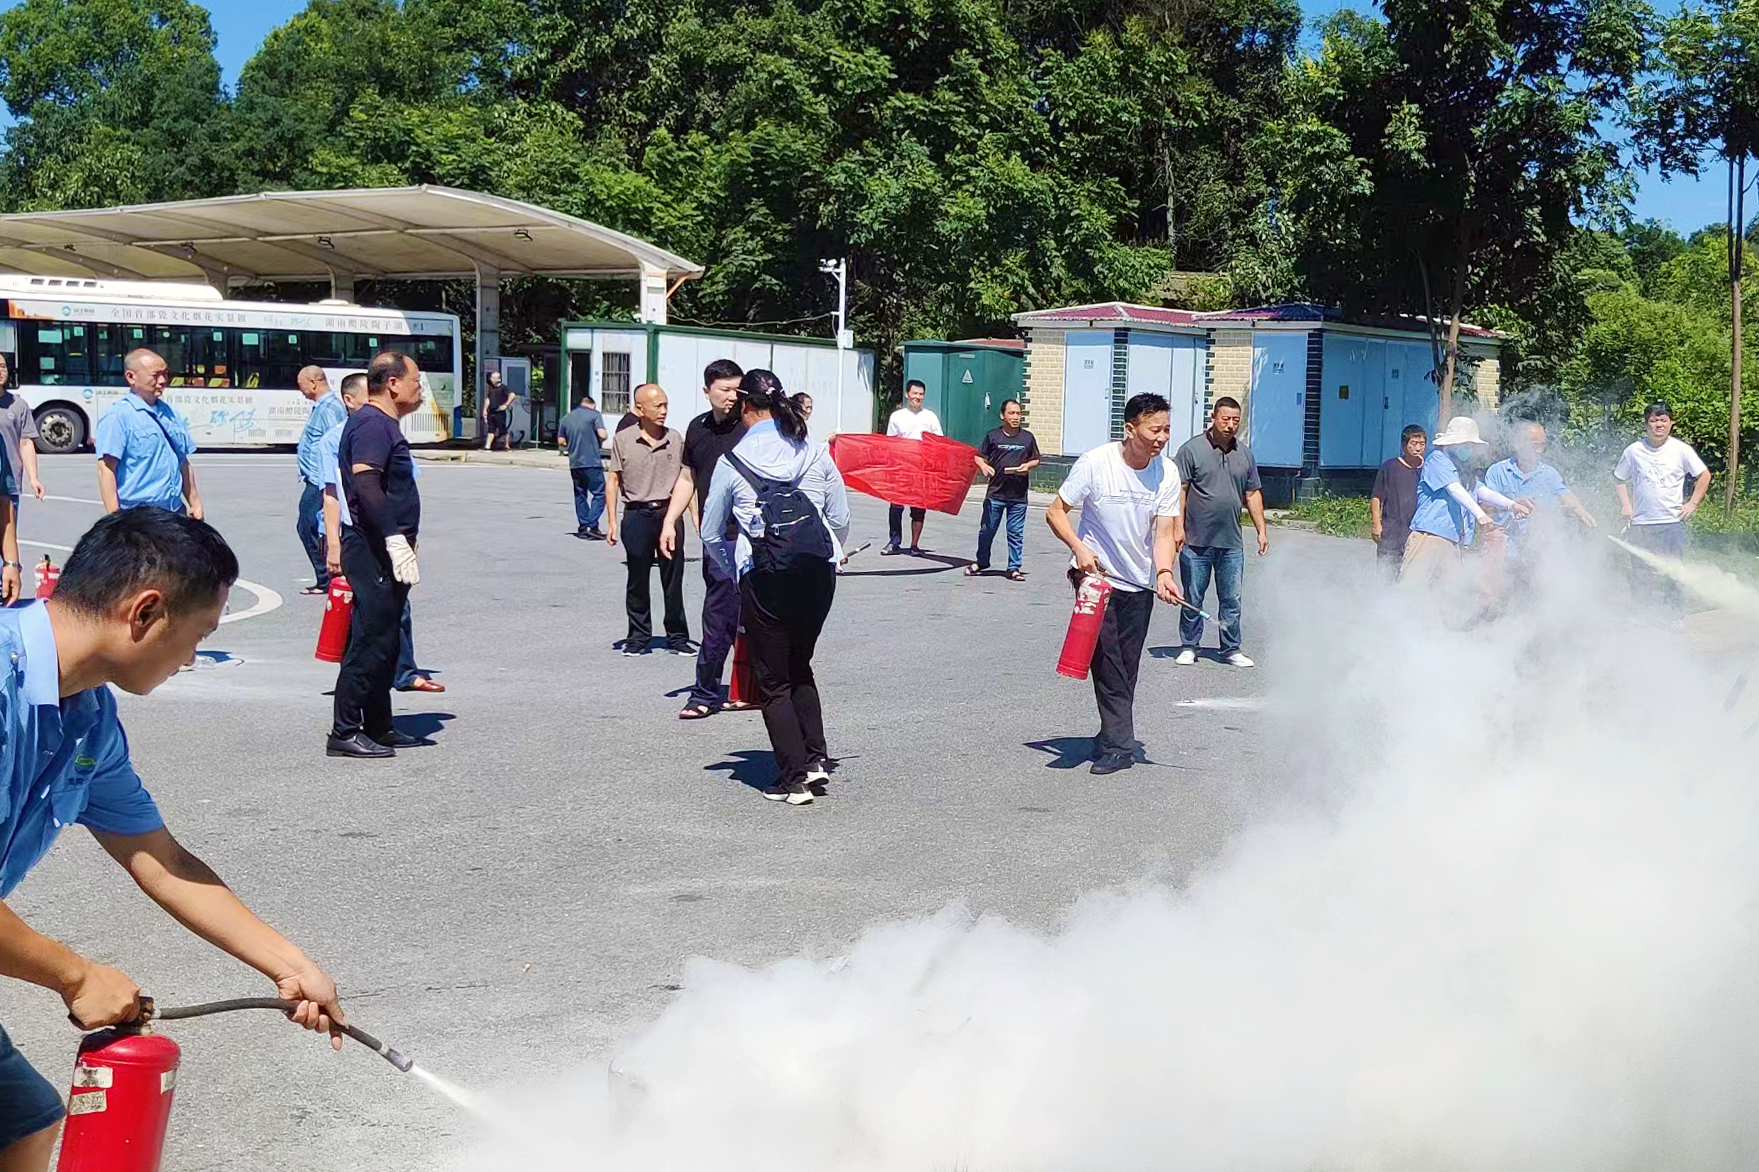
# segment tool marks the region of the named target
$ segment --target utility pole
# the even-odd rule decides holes
[[[838,304],[835,314],[836,364],[835,420],[832,431],[842,430],[842,407],[844,352],[853,348],[853,334],[846,327],[847,275],[847,260],[840,258],[835,260],[823,259],[819,262],[820,271],[836,277],[838,287]]]

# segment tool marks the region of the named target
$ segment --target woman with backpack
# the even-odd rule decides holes
[[[778,766],[778,779],[763,792],[766,798],[799,806],[813,801],[812,788],[826,783],[835,764],[826,747],[820,701],[811,662],[815,646],[832,604],[842,539],[850,522],[844,482],[825,446],[808,444],[806,423],[774,373],[762,369],[747,371],[740,384],[739,405],[747,434],[715,467],[700,526],[706,553],[739,580],[742,624],[767,729]],[[737,522],[737,541],[729,544],[724,535],[729,514]]]

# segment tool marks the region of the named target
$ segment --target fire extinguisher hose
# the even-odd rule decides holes
[[[143,1006],[143,1019],[174,1020],[195,1018],[236,1011],[256,1009],[292,1013],[301,1002],[286,999],[268,998],[240,998],[182,1007],[160,1008],[151,1005]],[[352,1025],[340,1025],[339,1029],[347,1036],[383,1057],[401,1072],[407,1073],[413,1065],[412,1060],[367,1032]]]

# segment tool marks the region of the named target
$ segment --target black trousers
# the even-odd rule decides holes
[[[740,582],[741,615],[765,724],[777,762],[779,780],[785,784],[804,780],[808,764],[828,757],[820,700],[811,663],[816,643],[832,605],[836,581],[836,569],[828,562],[812,562],[781,573],[748,572]]]
[[[894,503],[889,505],[888,514],[888,533],[890,545],[902,545],[902,521],[906,506]],[[913,524],[925,521],[927,508],[913,506],[908,509]]]
[[[363,731],[370,737],[383,737],[392,731],[391,692],[396,678],[403,617],[410,589],[392,577],[388,556],[372,547],[370,540],[349,526],[343,532],[341,563],[353,592],[353,612],[348,641],[339,670],[334,695],[333,735],[345,739]]]
[[[697,658],[696,680],[687,703],[719,709],[723,702],[721,681],[726,661],[735,644],[740,620],[741,600],[738,585],[728,571],[722,569],[705,550],[702,561],[704,588],[701,643]]]
[[[651,608],[651,569],[658,562],[664,605],[664,624],[669,641],[676,644],[689,639],[689,630],[683,600],[684,556],[684,529],[681,517],[675,527],[675,556],[667,558],[659,556],[658,545],[666,504],[662,501],[658,508],[626,507],[620,537],[624,544],[627,570],[626,603],[628,630],[626,645],[638,651],[646,647],[652,635]]]
[[[1141,658],[1156,597],[1151,591],[1129,591],[1114,589],[1109,598],[1091,667],[1091,675],[1100,718],[1100,731],[1094,747],[1100,753],[1131,753],[1135,747],[1133,708]]]

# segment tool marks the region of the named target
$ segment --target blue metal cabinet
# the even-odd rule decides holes
[[[1246,438],[1258,463],[1263,466],[1299,468],[1302,464],[1306,405],[1307,333],[1255,333],[1248,424]]]

